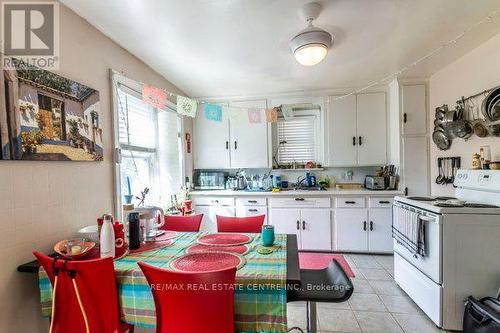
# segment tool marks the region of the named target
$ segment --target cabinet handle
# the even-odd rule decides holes
[[[390,204],[390,201],[379,201],[380,204]]]
[[[356,144],[356,137],[354,136],[352,137],[353,141],[353,146],[357,145]]]
[[[367,229],[367,223],[365,220],[363,223],[363,230],[366,231]]]
[[[404,113],[403,116],[403,123],[407,123],[407,113]]]
[[[230,149],[229,148],[229,141],[226,141],[226,150]]]
[[[345,204],[356,204],[356,202],[354,201],[345,201]]]
[[[359,136],[358,140],[359,142],[360,147],[362,144],[362,136]]]
[[[370,221],[370,231],[373,231],[373,223],[374,222]]]
[[[297,227],[297,230],[300,230],[300,222],[298,219],[296,223],[297,223],[296,229]]]
[[[257,201],[255,200],[249,200],[246,202],[251,203],[257,203]]]
[[[219,200],[212,200],[212,203],[219,203]]]
[[[234,149],[237,149],[237,141],[234,141]]]
[[[258,212],[258,210],[256,209],[248,209],[249,212]]]
[[[295,201],[303,201],[306,199],[302,198],[295,198]]]
[[[305,222],[303,219],[302,224],[302,229],[305,230]]]

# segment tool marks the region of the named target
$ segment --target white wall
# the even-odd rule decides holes
[[[164,88],[177,93],[182,93],[169,82],[94,28],[83,19],[61,4],[60,26],[61,30],[61,64],[59,74],[99,90],[102,117],[104,129],[104,146],[105,154],[103,162],[45,162],[23,161],[0,161],[0,261],[2,265],[0,272],[0,332],[47,332],[47,320],[41,319],[37,280],[37,275],[18,273],[16,269],[17,265],[34,259],[30,251],[37,250],[48,252],[56,241],[69,236],[82,226],[95,223],[97,216],[113,211],[112,115],[109,70],[111,68],[121,71],[128,77]]]
[[[447,104],[451,107],[455,107],[455,103],[462,95],[466,97],[490,88],[500,85],[500,33],[486,42],[433,75],[430,80],[430,126],[432,131],[435,108],[443,104]],[[434,184],[438,173],[437,166],[437,158],[447,156],[461,156],[463,168],[470,168],[473,153],[479,152],[480,146],[487,145],[491,147],[493,160],[500,161],[500,138],[496,137],[479,138],[474,135],[467,141],[457,139],[453,140],[451,147],[448,151],[441,151],[431,142],[431,195],[452,195],[454,191],[451,185],[445,186]]]

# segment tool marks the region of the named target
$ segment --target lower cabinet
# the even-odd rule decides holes
[[[200,213],[204,214],[200,228],[200,231],[217,232],[216,215],[225,216],[235,216],[235,206],[220,206],[214,205],[212,206],[196,206],[195,209],[196,213]]]
[[[303,250],[331,250],[331,222],[329,209],[304,209],[282,208],[272,208],[270,211],[270,222],[275,228],[275,233],[296,234],[298,239],[299,248]]]
[[[392,218],[391,220],[392,209],[386,208],[356,209],[340,208],[335,210],[334,224],[335,250],[340,251],[367,252],[393,252],[392,233]]]

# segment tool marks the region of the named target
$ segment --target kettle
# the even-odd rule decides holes
[[[138,207],[134,210],[139,212],[141,217],[141,225],[144,229],[144,237],[146,241],[154,241],[158,233],[158,229],[164,225],[164,211],[160,207],[154,206],[146,206],[142,207]]]
[[[248,183],[246,178],[244,174],[245,173],[241,173],[236,176],[237,190],[245,190],[247,187]]]

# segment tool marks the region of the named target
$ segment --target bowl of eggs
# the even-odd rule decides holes
[[[87,239],[83,238],[74,238],[76,239],[64,240],[60,241],[54,245],[54,251],[60,255],[66,258],[75,260],[77,259],[81,259],[89,255],[91,251],[96,245],[96,243]]]

